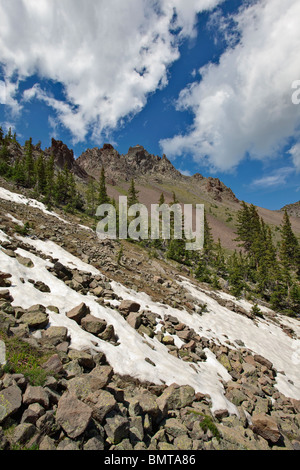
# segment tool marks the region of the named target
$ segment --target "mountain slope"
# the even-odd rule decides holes
[[[210,415],[222,437],[221,442],[204,432],[205,440],[186,428],[186,439],[190,439],[190,445],[207,448],[207,441],[212,448],[270,448],[281,438],[281,447],[293,448],[287,436],[290,430],[296,440],[300,438],[300,430],[295,423],[300,399],[300,385],[299,368],[300,327],[299,320],[281,316],[260,304],[261,316],[255,317],[251,310],[254,305],[244,300],[238,300],[224,292],[212,290],[205,284],[199,283],[172,263],[149,258],[143,248],[125,243],[124,254],[118,262],[120,243],[108,240],[100,241],[91,229],[78,224],[72,216],[53,213],[7,189],[0,191],[1,222],[0,233],[0,258],[1,272],[12,277],[5,287],[0,287],[0,307],[17,315],[19,319],[12,330],[23,334],[39,347],[46,347],[42,340],[49,327],[66,327],[70,338],[67,353],[60,354],[60,342],[52,351],[64,358],[66,371],[70,370],[72,359],[76,351],[90,355],[104,354],[114,373],[105,389],[108,394],[116,387],[117,377],[129,377],[138,381],[130,393],[130,404],[140,389],[152,390],[152,400],[159,402],[166,387],[191,385],[197,395],[184,404],[184,392],[182,388],[181,403],[177,412],[164,410],[160,419],[153,420],[153,431],[149,430],[139,442],[150,449],[163,448],[160,438],[153,439],[158,430],[165,432],[171,449],[181,448],[169,429],[167,419],[177,418],[181,423],[181,433],[187,424],[188,406],[196,413],[202,408]],[[103,321],[106,326],[106,336],[94,334],[68,313],[84,302],[94,320]],[[261,411],[279,427],[277,438],[272,443],[263,437],[251,423]],[[23,328],[22,320],[34,305],[46,308],[47,326],[32,327],[29,331]],[[84,378],[85,382],[94,377],[93,370],[80,368],[78,373],[73,370],[67,379],[70,388],[75,374],[75,379]],[[125,399],[122,404],[124,419],[132,426],[133,414]],[[16,228],[29,221],[33,227],[26,236],[16,233]],[[107,434],[109,419],[115,419],[115,415],[108,415],[103,421]],[[286,427],[281,411],[289,415],[291,425]],[[9,312],[0,317],[8,321]],[[61,391],[61,401],[68,397]],[[82,430],[82,439],[87,440],[87,435]]]
[[[300,201],[296,202],[292,204],[289,204],[285,206],[281,209],[281,211],[285,211],[286,210],[289,215],[295,217],[300,217]]]

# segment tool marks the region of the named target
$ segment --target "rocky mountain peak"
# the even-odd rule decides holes
[[[49,155],[53,155],[54,157],[56,166],[61,169],[65,168],[65,166],[77,176],[80,178],[86,179],[88,176],[84,169],[80,168],[75,159],[73,150],[68,148],[69,147],[60,140],[56,140],[52,137],[51,148],[45,149],[45,153]]]

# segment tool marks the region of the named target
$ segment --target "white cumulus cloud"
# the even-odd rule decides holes
[[[299,26],[300,10],[300,0],[259,0],[245,5],[227,24],[235,24],[235,30],[230,32],[229,45],[216,64],[211,63],[200,69],[201,81],[195,81],[181,92],[177,102],[177,109],[191,111],[194,116],[193,124],[186,132],[161,141],[162,150],[170,158],[188,154],[201,164],[206,164],[212,169],[228,171],[234,168],[245,158],[252,158],[266,161],[272,157],[278,157],[291,138],[300,142],[300,105],[296,106],[292,101],[292,85],[300,76],[300,30]],[[291,152],[295,166],[300,167],[298,145]],[[220,30],[228,39],[228,34],[224,34],[224,18],[220,18]]]
[[[24,94],[24,101],[34,98],[41,100],[56,111],[57,120],[72,132],[75,140],[83,140],[90,131],[95,137],[108,130],[113,129],[125,118],[129,118],[140,111],[146,104],[148,95],[168,83],[168,68],[179,56],[179,40],[195,35],[196,14],[204,10],[213,8],[224,0],[99,0],[95,1],[73,0],[0,0],[0,62],[4,71],[6,87],[13,83],[19,83],[32,76],[38,75],[39,79],[50,79],[63,85],[65,100],[49,96],[45,90],[36,85]],[[16,88],[8,94],[10,100],[5,103],[10,106],[18,106],[15,100]],[[5,93],[1,84],[1,96]],[[18,81],[12,81],[17,75]]]

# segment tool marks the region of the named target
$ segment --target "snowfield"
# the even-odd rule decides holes
[[[44,214],[52,216],[67,224],[69,224],[69,222],[62,218],[57,214],[55,212],[49,211],[47,210],[45,205],[42,203],[34,199],[30,199],[20,194],[16,193],[14,193],[4,188],[0,187],[0,198],[7,201],[14,202],[18,204],[28,205],[34,208],[41,210]]]
[[[157,384],[165,383],[169,385],[175,382],[181,385],[189,384],[198,392],[210,395],[212,402],[212,411],[226,408],[232,414],[238,414],[236,407],[224,397],[223,381],[228,381],[232,379],[227,371],[218,361],[212,352],[206,348],[207,361],[196,364],[190,364],[169,354],[167,348],[155,338],[143,337],[127,323],[117,310],[99,305],[95,296],[83,295],[73,290],[50,273],[46,268],[52,265],[51,260],[45,260],[24,249],[18,248],[17,253],[24,257],[31,259],[34,264],[33,268],[26,267],[0,250],[0,269],[12,275],[10,292],[14,299],[13,305],[28,308],[36,304],[59,307],[59,315],[48,309],[50,325],[67,327],[71,338],[71,347],[78,349],[89,349],[103,352],[116,373],[130,375],[142,381],[150,381]],[[280,392],[291,398],[300,399],[300,387],[299,362],[300,341],[291,338],[285,334],[277,323],[259,318],[255,322],[220,305],[206,293],[183,277],[179,282],[195,300],[195,304],[200,303],[207,303],[207,311],[201,315],[181,310],[153,301],[147,294],[130,290],[119,283],[112,281],[111,286],[113,290],[120,298],[133,300],[141,304],[141,310],[147,309],[157,314],[162,321],[166,315],[173,315],[201,335],[227,347],[228,339],[238,349],[237,340],[242,340],[246,347],[270,360],[278,371],[277,380],[277,387]],[[96,337],[85,331],[74,321],[67,318],[66,313],[84,301],[94,316],[105,320],[113,326],[119,339],[119,344],[115,346]],[[49,241],[34,240],[29,238],[16,237],[48,256],[59,259],[61,264],[97,275],[102,275],[98,270],[82,261],[54,243]],[[51,293],[41,293],[28,280],[42,281],[51,288]],[[299,336],[300,330],[298,321],[289,318],[284,320]],[[4,233],[0,231],[0,242],[9,239]],[[243,307],[249,310],[253,306],[243,300]],[[180,348],[181,340],[176,336],[175,342]],[[219,291],[219,296],[229,298]],[[146,361],[148,357],[156,366]],[[161,328],[158,321],[157,329]]]

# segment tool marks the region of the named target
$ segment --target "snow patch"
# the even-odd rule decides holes
[[[69,224],[69,222],[62,218],[57,214],[55,212],[49,211],[47,210],[45,205],[42,203],[34,199],[30,199],[20,194],[16,193],[14,193],[4,188],[0,187],[0,198],[7,201],[14,202],[18,204],[28,205],[31,207],[36,208],[40,210],[47,215],[49,215],[55,217],[61,221],[67,224]]]

